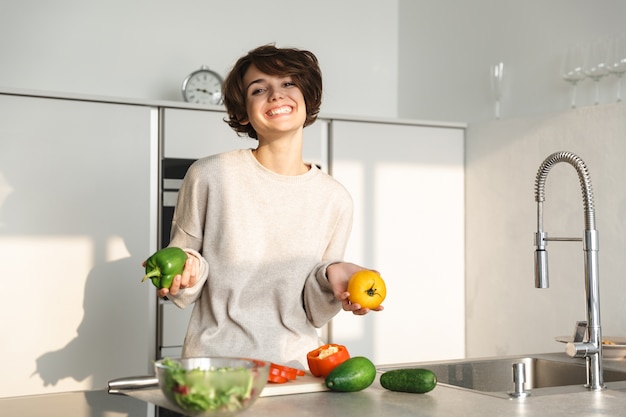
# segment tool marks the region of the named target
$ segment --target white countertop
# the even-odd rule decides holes
[[[540,396],[531,396],[524,399],[504,399],[439,384],[434,390],[426,394],[416,394],[392,392],[381,387],[377,378],[371,386],[362,391],[352,393],[322,392],[263,397],[258,399],[250,408],[238,415],[245,417],[267,416],[278,417],[335,417],[407,417],[411,416],[434,417],[462,416],[467,417],[532,417],[607,416],[626,415],[626,382],[607,383],[609,389],[598,392],[588,391],[580,385],[578,392]],[[99,412],[98,404],[105,404],[104,410],[121,412],[125,415],[141,415],[141,404],[152,403],[166,408],[170,407],[157,387],[121,391],[125,395],[111,395],[101,391],[52,394],[0,399],[0,416],[35,417],[45,415],[49,417],[72,415],[74,411],[87,407]],[[605,368],[626,371],[626,360],[605,361]],[[563,360],[571,360],[561,353],[528,356]],[[97,415],[92,412],[84,415]]]
[[[544,416],[548,417],[591,416],[605,415],[616,416],[626,414],[626,382],[606,383],[611,388],[598,392],[589,391],[580,385],[578,392],[529,397],[522,399],[505,399],[439,384],[434,390],[426,394],[413,394],[388,391],[381,387],[377,378],[371,386],[363,391],[351,393],[321,392],[259,398],[249,409],[239,415],[246,417],[260,416],[287,417],[297,416],[302,417],[336,416],[349,417],[407,417],[411,416],[440,417],[460,416],[467,417],[489,417],[502,416],[513,417]],[[137,399],[166,407],[170,407],[158,389],[149,389],[128,391],[123,393]],[[605,368],[609,369],[626,370],[626,361],[605,361]],[[571,360],[563,354],[529,355],[567,361]]]

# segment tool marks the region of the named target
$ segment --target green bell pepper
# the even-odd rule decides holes
[[[146,279],[151,279],[154,286],[158,288],[170,288],[174,278],[177,275],[182,274],[188,256],[183,250],[177,247],[168,247],[158,251],[146,260],[145,267],[145,275],[142,280],[143,283]]]

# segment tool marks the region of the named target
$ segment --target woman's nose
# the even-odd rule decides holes
[[[276,89],[272,89],[270,96],[270,101],[275,101],[284,97],[282,90],[278,88],[274,88]]]

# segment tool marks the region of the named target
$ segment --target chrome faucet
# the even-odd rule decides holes
[[[587,367],[587,389],[596,391],[603,389],[602,344],[600,313],[598,261],[598,248],[599,242],[598,233],[595,227],[595,214],[591,181],[586,165],[581,158],[570,152],[556,152],[546,158],[540,166],[535,181],[535,200],[537,204],[537,231],[535,235],[535,288],[548,288],[548,267],[546,246],[549,241],[582,241],[584,253],[584,268],[586,288],[587,326],[587,340],[577,337],[566,346],[566,353],[571,357],[585,358]],[[550,169],[559,162],[567,162],[576,169],[582,190],[585,226],[583,238],[548,238],[548,234],[543,229],[543,203],[545,199],[545,182]]]

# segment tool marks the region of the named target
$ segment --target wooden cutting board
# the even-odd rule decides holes
[[[304,376],[295,378],[297,379],[282,383],[274,383],[268,382],[259,397],[264,397],[284,395],[307,393],[316,392],[329,391],[325,384],[325,379],[320,377],[315,377],[307,372]]]

